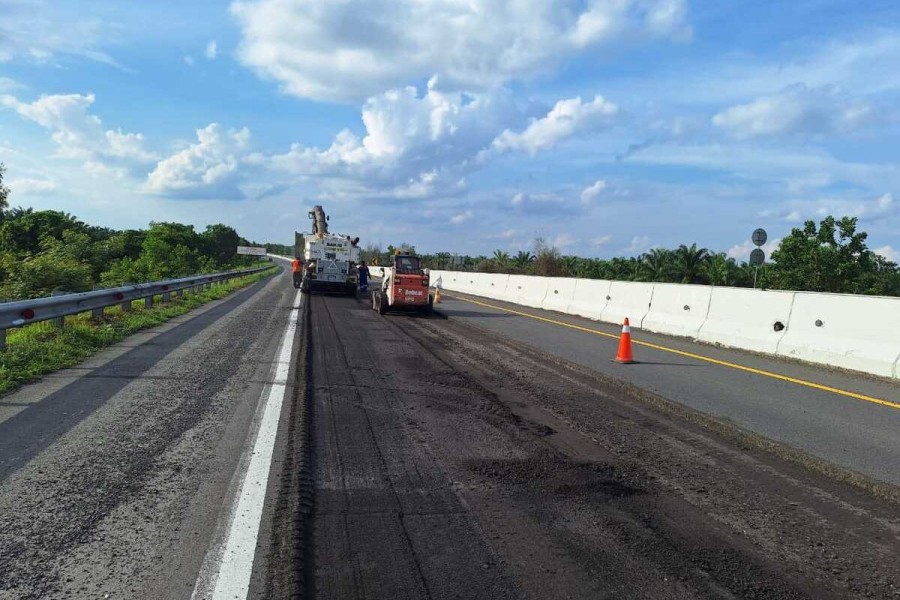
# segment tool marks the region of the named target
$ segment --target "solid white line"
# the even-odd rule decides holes
[[[247,469],[234,505],[233,516],[227,538],[220,555],[214,589],[210,596],[200,589],[194,589],[193,598],[210,598],[214,600],[233,600],[246,598],[248,593],[277,431],[286,390],[294,339],[304,296],[298,290],[279,351],[273,380],[267,397]],[[198,588],[204,587],[198,579]]]

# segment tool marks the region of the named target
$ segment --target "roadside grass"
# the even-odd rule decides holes
[[[133,301],[131,312],[124,312],[119,305],[106,308],[102,321],[92,321],[89,313],[66,317],[64,328],[58,329],[51,320],[7,331],[7,349],[0,353],[0,396],[42,376],[77,364],[104,348],[122,340],[136,332],[159,325],[175,317],[275,274],[278,268],[274,265],[268,270],[214,285],[198,293],[186,291],[181,298],[173,296],[169,302],[162,303],[162,296],[155,296],[153,307],[145,308],[143,300]]]

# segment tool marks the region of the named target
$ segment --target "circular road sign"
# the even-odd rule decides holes
[[[761,265],[765,260],[765,254],[763,250],[757,248],[752,251],[750,255],[750,266],[756,266]]]
[[[757,228],[752,234],[751,238],[753,242],[756,246],[761,246],[765,244],[767,240],[767,232],[761,228]]]

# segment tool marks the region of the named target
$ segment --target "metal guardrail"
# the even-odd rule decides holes
[[[173,292],[179,297],[187,290],[193,289],[198,290],[212,284],[263,271],[272,267],[266,266],[252,269],[239,270],[145,283],[78,293],[65,294],[5,303],[0,303],[0,351],[4,351],[6,344],[6,330],[42,321],[55,320],[58,326],[62,326],[65,317],[90,311],[95,319],[101,318],[104,308],[121,304],[123,311],[129,311],[133,301],[143,299],[146,307],[152,306],[154,297],[161,295],[166,302]]]

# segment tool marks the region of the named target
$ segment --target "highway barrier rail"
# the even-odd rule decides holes
[[[843,294],[784,291],[678,284],[629,282],[430,270],[431,283],[447,290],[619,324],[628,316],[633,328],[690,338],[697,341],[792,358],[891,378],[900,378],[900,298]]]
[[[180,298],[186,290],[198,291],[213,284],[263,271],[271,267],[266,266],[257,268],[238,270],[173,279],[77,293],[64,293],[48,297],[0,303],[0,352],[6,348],[6,333],[8,329],[19,327],[42,321],[54,320],[58,326],[62,327],[66,316],[91,312],[94,319],[100,319],[106,307],[121,305],[123,311],[131,311],[132,301],[144,299],[145,306],[152,306],[154,297],[162,296],[163,301],[168,301],[173,293]]]

